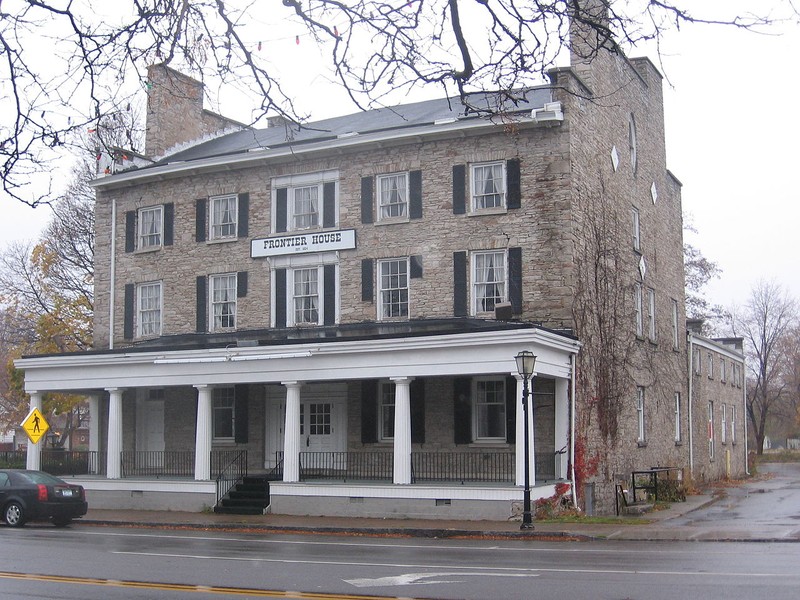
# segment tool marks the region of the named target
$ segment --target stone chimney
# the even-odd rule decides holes
[[[163,64],[149,66],[147,87],[148,93],[145,144],[145,154],[150,158],[160,157],[176,146],[197,140],[230,127],[244,127],[239,123],[203,109],[204,84]]]
[[[569,36],[570,62],[573,69],[580,78],[591,88],[594,82],[591,64],[603,50],[614,52],[620,51],[612,35],[609,18],[608,0],[572,0],[568,3],[570,7],[570,18]]]

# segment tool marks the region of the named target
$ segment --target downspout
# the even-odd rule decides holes
[[[112,199],[111,214],[111,249],[110,272],[110,288],[109,311],[109,333],[108,346],[112,351],[114,347],[114,331],[115,325],[114,321],[115,307],[115,278],[116,234],[116,199]]]
[[[746,389],[746,373],[745,366],[746,368],[745,360],[742,360],[741,374],[742,380],[743,409],[744,431],[745,468],[746,475],[751,475],[749,468],[748,428],[748,421],[749,417],[747,409],[747,402],[746,398],[747,394]]]
[[[576,397],[576,377],[575,373],[576,365],[576,353],[570,355],[571,368],[570,383],[570,477],[572,484],[572,499],[574,507],[578,507],[575,474],[575,423],[576,419],[575,415]]]
[[[688,419],[689,457],[690,477],[694,480],[693,467],[693,459],[694,455],[693,450],[693,427],[694,427],[692,410],[693,402],[693,376],[694,362],[693,355],[694,351],[693,334],[689,331],[687,338],[689,350],[688,356],[689,360],[688,369]]]

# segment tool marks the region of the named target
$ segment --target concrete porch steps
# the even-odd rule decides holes
[[[214,513],[225,514],[254,515],[263,514],[270,503],[269,480],[266,476],[247,476],[243,481],[236,484],[218,503],[214,508]]]

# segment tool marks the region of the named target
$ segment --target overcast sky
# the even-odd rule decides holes
[[[666,127],[668,167],[683,184],[683,210],[699,233],[687,235],[686,239],[722,268],[722,277],[708,286],[707,294],[712,302],[728,306],[745,302],[753,285],[761,279],[775,280],[800,300],[800,152],[796,149],[800,135],[800,109],[796,106],[800,87],[800,26],[789,24],[774,29],[774,35],[761,35],[719,26],[691,26],[671,34],[662,50],[662,61],[651,51],[632,51],[633,56],[648,55],[664,72]],[[50,212],[46,206],[34,210],[20,204],[4,201],[0,226],[0,246],[11,240],[36,239]],[[728,0],[726,7],[750,4],[745,0]],[[311,118],[331,117],[330,105],[324,111]],[[342,106],[338,114],[353,112],[352,106]]]

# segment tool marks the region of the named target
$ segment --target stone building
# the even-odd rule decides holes
[[[557,482],[570,482],[573,500],[607,512],[614,509],[614,484],[654,465],[687,469],[690,453],[676,431],[693,431],[687,370],[680,184],[666,167],[661,76],[651,62],[601,50],[589,60],[576,50],[571,66],[551,71],[551,84],[521,91],[517,103],[483,93],[470,99],[500,114],[492,119],[464,110],[456,99],[433,100],[333,118],[298,127],[279,120],[263,130],[248,128],[203,110],[201,84],[162,65],[149,69],[147,149],[151,164],[96,180],[95,350],[78,354],[30,357],[19,360],[34,407],[48,391],[86,393],[93,415],[91,475],[83,480],[93,506],[200,509],[214,504],[242,472],[269,474],[269,510],[286,513],[421,516],[448,518],[507,518],[519,512],[525,466],[529,465],[534,499],[554,496]],[[530,400],[514,360],[522,349],[537,356]],[[530,405],[529,454],[524,450],[525,399]],[[34,446],[27,463],[35,468],[41,459]]]

